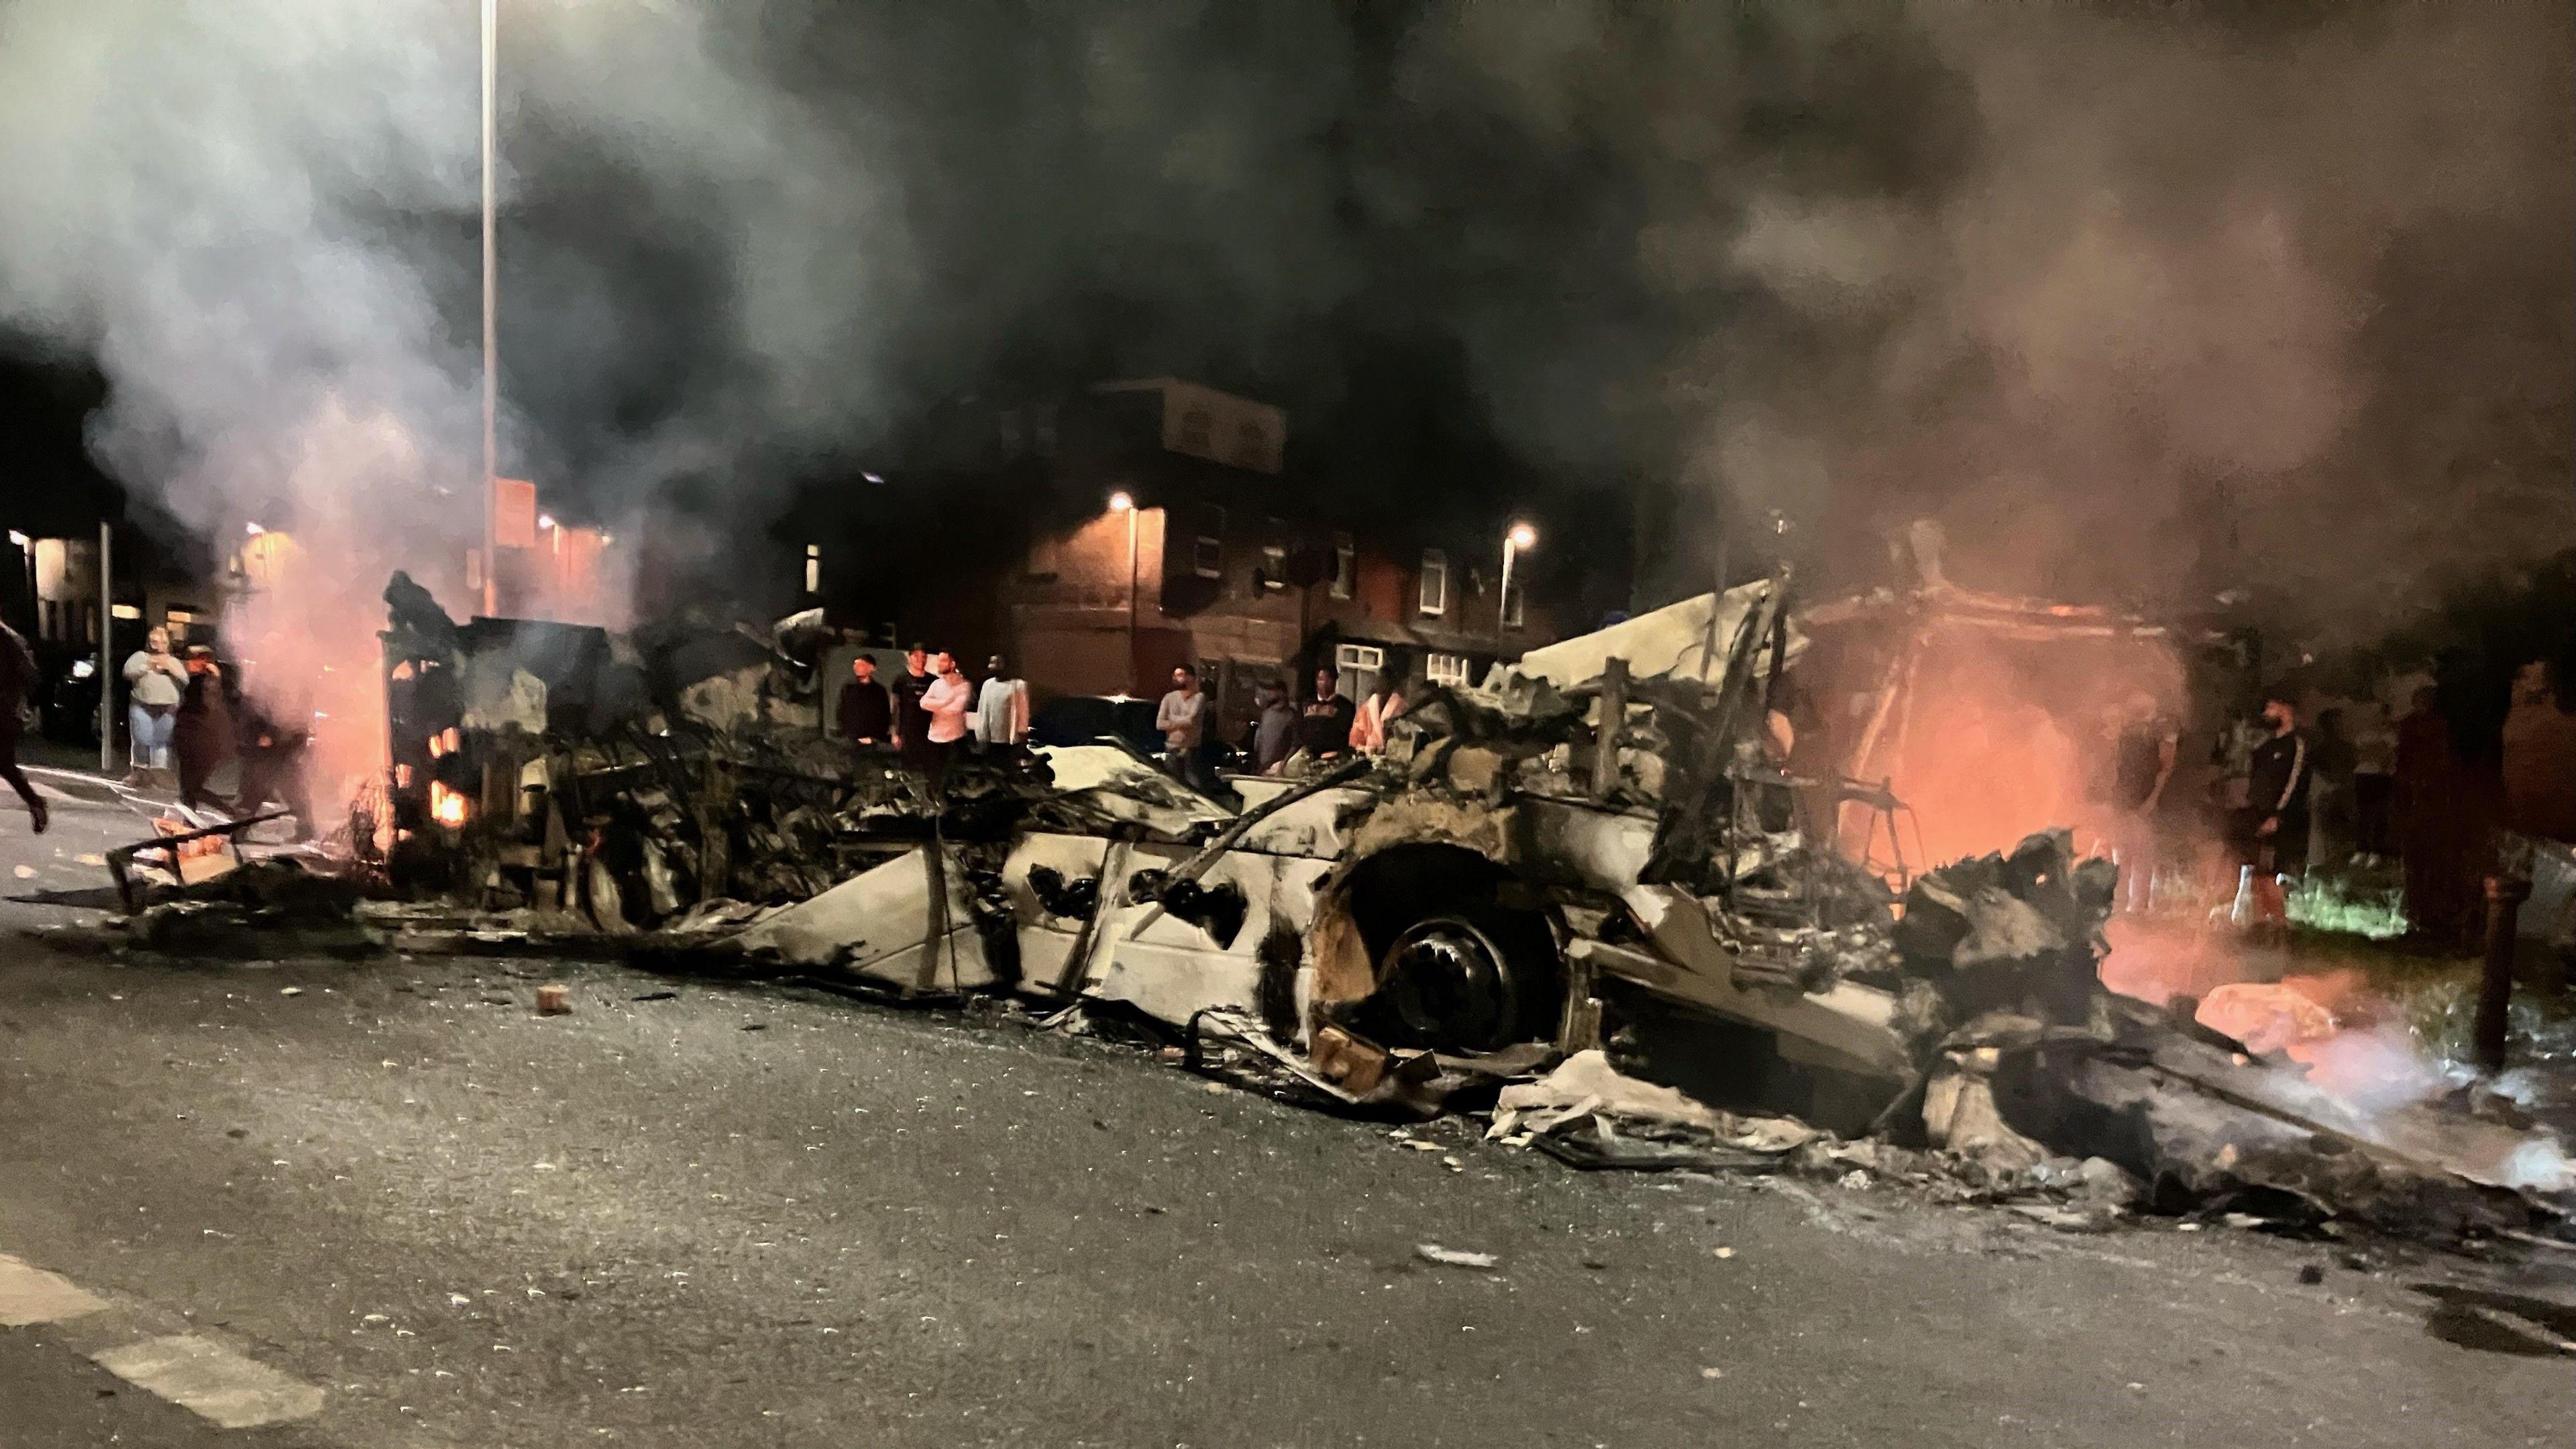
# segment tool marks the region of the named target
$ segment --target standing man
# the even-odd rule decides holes
[[[170,769],[170,751],[175,715],[188,679],[185,667],[170,651],[168,629],[157,626],[148,632],[144,648],[129,656],[121,674],[129,689],[130,784],[141,782],[144,771]]]
[[[934,682],[927,666],[928,654],[924,646],[917,642],[906,650],[906,671],[893,685],[894,739],[908,766],[926,769],[932,756],[927,731],[929,720],[922,706],[923,697]]]
[[[1273,678],[1256,692],[1257,713],[1252,750],[1256,772],[1267,774],[1277,767],[1293,749],[1297,715],[1290,702],[1290,690],[1282,679]]]
[[[1166,743],[1166,765],[1176,777],[1195,786],[1201,781],[1197,755],[1203,735],[1206,701],[1194,669],[1176,666],[1172,675],[1173,689],[1162,697],[1157,710],[1156,727],[1163,735]]]
[[[2112,799],[2114,848],[2119,866],[2120,910],[2140,914],[2150,909],[2154,877],[2161,864],[2160,802],[2178,761],[2179,733],[2177,727],[2159,713],[2154,697],[2141,693],[2132,697],[2116,742]]]
[[[934,798],[939,794],[946,774],[969,731],[968,717],[975,692],[958,667],[953,655],[943,649],[932,661],[934,677],[919,699],[926,722],[923,733],[927,746],[924,759]]]
[[[870,656],[861,652],[852,661],[852,678],[842,686],[836,705],[836,725],[842,737],[856,746],[873,749],[887,742],[893,735],[892,703],[885,688],[875,680],[876,664]]]
[[[2267,698],[2261,718],[2269,734],[2249,757],[2247,807],[2241,820],[2240,845],[2246,852],[2245,858],[2262,876],[2297,875],[2304,869],[2309,829],[2309,803],[2313,773],[2308,740],[2296,730],[2296,706],[2280,698]]]
[[[211,647],[191,646],[184,659],[189,680],[174,719],[173,744],[179,776],[181,804],[191,812],[212,801],[207,786],[212,773],[234,754],[236,743],[224,692],[222,677]]]
[[[1002,656],[994,655],[988,659],[988,676],[981,687],[974,713],[974,734],[980,745],[988,749],[1016,746],[1025,738],[1029,724],[1028,690],[1025,681],[1009,675]]]
[[[34,833],[43,834],[49,827],[49,808],[37,794],[17,763],[16,754],[23,728],[22,708],[38,674],[36,660],[27,642],[4,622],[0,622],[0,775],[26,804]]]
[[[1325,759],[1347,754],[1354,717],[1353,704],[1338,694],[1336,673],[1331,667],[1318,667],[1313,678],[1313,692],[1300,706],[1295,735],[1297,746],[1313,759]]]

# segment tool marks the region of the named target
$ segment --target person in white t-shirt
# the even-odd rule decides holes
[[[958,668],[952,653],[942,650],[931,659],[933,680],[921,696],[921,708],[928,721],[925,732],[928,747],[924,761],[935,794],[968,732],[968,716],[974,700],[974,690]]]

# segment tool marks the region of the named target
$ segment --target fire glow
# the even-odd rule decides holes
[[[429,786],[429,808],[432,818],[445,827],[452,829],[463,827],[469,814],[465,795],[434,779]]]

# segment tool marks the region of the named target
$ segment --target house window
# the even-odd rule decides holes
[[[1051,457],[1056,453],[1058,444],[1058,408],[1054,403],[1040,405],[1033,410],[1034,446],[1040,454]]]
[[[1266,469],[1270,451],[1267,431],[1258,420],[1247,419],[1238,423],[1234,459],[1237,466],[1253,470]]]
[[[1286,587],[1287,549],[1283,542],[1271,542],[1262,547],[1262,561],[1256,589],[1256,593],[1265,594],[1282,590]]]
[[[1225,509],[1209,505],[1200,510],[1200,529],[1193,543],[1191,560],[1193,573],[1201,578],[1219,579],[1223,577],[1224,555],[1223,536],[1226,524]]]
[[[1177,450],[1204,456],[1212,451],[1211,435],[1213,422],[1205,409],[1192,408],[1183,412],[1176,435]]]
[[[1422,553],[1418,607],[1421,614],[1435,616],[1445,614],[1448,602],[1448,567],[1445,552],[1437,549],[1425,549]]]
[[[820,544],[807,544],[805,551],[804,574],[804,589],[807,594],[819,593],[820,585]]]
[[[1348,698],[1363,698],[1374,690],[1378,675],[1384,666],[1384,651],[1376,646],[1341,644],[1336,646],[1335,659],[1337,678],[1337,692]]]
[[[1353,595],[1356,567],[1355,541],[1352,535],[1338,532],[1333,538],[1334,565],[1330,590],[1331,598],[1348,599]]]
[[[1433,652],[1426,657],[1425,676],[1433,683],[1453,688],[1463,688],[1469,684],[1470,663],[1467,655]]]

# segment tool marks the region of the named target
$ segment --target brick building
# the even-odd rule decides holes
[[[924,423],[909,460],[835,525],[815,519],[807,591],[840,621],[957,651],[973,671],[988,652],[1005,654],[1040,703],[1062,695],[1160,694],[1176,665],[1198,668],[1232,722],[1250,718],[1252,691],[1272,677],[1295,681],[1321,662],[1338,668],[1346,694],[1364,693],[1381,671],[1451,682],[1479,681],[1490,664],[1561,636],[1570,618],[1547,577],[1516,566],[1508,607],[1501,586],[1507,535],[1517,521],[1501,513],[1457,527],[1361,525],[1326,515],[1290,466],[1283,410],[1178,378],[1102,383],[1076,398],[1026,407],[957,402]]]

